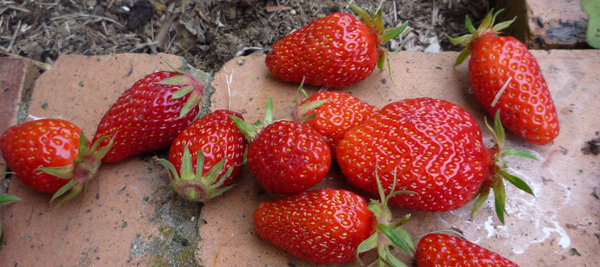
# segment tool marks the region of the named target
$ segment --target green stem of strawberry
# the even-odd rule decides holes
[[[63,179],[69,179],[70,181],[56,192],[55,192],[50,201],[52,202],[68,192],[70,194],[65,195],[56,206],[62,205],[60,204],[71,199],[77,195],[84,189],[88,182],[96,176],[101,163],[102,158],[107,154],[113,143],[114,137],[106,146],[100,147],[100,143],[110,137],[106,136],[97,139],[90,148],[86,136],[82,133],[80,134],[79,145],[79,151],[78,156],[70,165],[59,167],[40,167],[39,170]]]
[[[412,255],[415,248],[409,233],[400,227],[410,218],[410,214],[405,215],[401,220],[395,223],[391,224],[392,214],[387,204],[390,198],[399,194],[413,194],[416,192],[399,190],[386,195],[377,173],[377,167],[375,174],[380,200],[372,200],[369,204],[369,208],[374,214],[377,219],[376,230],[374,234],[360,244],[357,249],[356,254],[357,261],[362,265],[360,258],[361,253],[377,248],[378,262],[378,266],[388,265],[391,266],[408,266],[393,255],[392,251],[395,246]],[[394,177],[394,182],[391,188],[395,188],[396,177]]]
[[[527,183],[520,178],[507,172],[506,169],[508,165],[504,159],[507,156],[516,156],[528,158],[536,160],[536,157],[527,152],[510,148],[504,148],[505,133],[500,120],[499,109],[495,116],[493,129],[485,119],[486,126],[491,133],[496,144],[490,151],[491,155],[495,161],[491,171],[491,178],[484,181],[477,194],[475,203],[471,213],[471,217],[482,205],[488,197],[491,189],[494,193],[495,205],[495,210],[499,220],[503,225],[505,221],[504,218],[507,213],[505,208],[506,204],[506,192],[504,182],[505,179],[519,189],[533,196],[535,196],[532,190]]]

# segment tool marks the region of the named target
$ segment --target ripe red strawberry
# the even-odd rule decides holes
[[[41,192],[53,194],[52,201],[70,190],[69,194],[65,196],[61,202],[70,199],[79,193],[85,184],[95,176],[100,165],[100,161],[110,147],[110,142],[107,146],[99,148],[98,144],[107,137],[101,138],[90,147],[87,139],[82,135],[82,131],[79,127],[68,121],[59,119],[42,119],[13,126],[6,130],[0,138],[0,150],[9,167],[25,184],[34,189]]]
[[[305,77],[305,83],[311,85],[338,88],[352,85],[368,77],[377,65],[382,69],[386,51],[381,47],[385,42],[400,35],[407,25],[406,23],[398,28],[384,29],[381,19],[381,10],[375,15],[369,15],[358,7],[351,6],[362,17],[362,21],[350,14],[336,12],[325,17],[316,19],[304,27],[275,42],[272,46],[272,52],[266,55],[266,65],[274,75],[285,81],[300,83]]]
[[[409,217],[406,217],[393,228],[388,225],[391,218],[391,213],[385,204],[386,198],[381,201],[373,201],[369,204],[359,195],[347,190],[326,188],[312,191],[306,191],[259,204],[253,215],[254,227],[257,235],[278,247],[299,258],[306,259],[318,264],[325,264],[346,263],[356,259],[360,260],[359,254],[377,247],[381,250],[379,261],[384,260],[394,262],[399,261],[389,253],[393,244],[410,253],[414,249],[410,236],[399,226]]]
[[[531,194],[531,189],[520,179],[507,173],[503,168],[502,156],[509,155],[531,156],[523,152],[510,151],[501,153],[503,141],[498,138],[498,146],[489,150],[485,148],[479,126],[470,114],[459,106],[444,100],[428,98],[416,98],[390,103],[381,109],[381,113],[375,115],[360,125],[349,130],[339,143],[336,152],[340,168],[349,181],[357,187],[373,194],[377,193],[374,172],[378,172],[386,192],[394,190],[409,190],[417,193],[398,195],[391,198],[391,203],[411,209],[435,212],[453,210],[464,205],[480,192],[482,197],[475,205],[474,210],[478,209],[488,195],[490,187],[494,189],[495,195],[504,197],[497,200],[497,214],[503,223],[505,194],[502,177]],[[503,132],[493,135],[504,137]],[[484,179],[491,181],[482,186]]]
[[[177,72],[160,71],[148,75],[139,80],[130,88],[125,91],[104,115],[100,122],[94,138],[95,141],[101,136],[114,136],[114,145],[102,162],[117,162],[131,156],[168,147],[176,136],[199,114],[198,104],[204,100],[203,84],[189,74]]]
[[[487,16],[477,30],[471,24],[467,16],[467,27],[472,34],[450,39],[455,44],[461,44],[466,47],[456,60],[456,65],[460,64],[470,53],[471,57],[469,61],[469,76],[471,87],[476,97],[489,114],[494,115],[499,109],[501,122],[512,132],[532,143],[542,145],[550,143],[559,134],[559,123],[555,107],[549,90],[536,59],[522,42],[510,36],[496,36],[499,31],[509,26],[514,20],[494,25],[494,21],[500,10],[492,16],[492,12]]]
[[[421,239],[417,247],[416,256],[417,266],[421,267],[454,266],[491,266],[518,267],[517,264],[502,256],[478,245],[461,238],[444,234],[428,234]]]
[[[351,128],[358,125],[379,111],[376,107],[364,102],[350,94],[338,91],[319,91],[302,102],[298,109],[298,117],[310,117],[304,122],[312,127],[326,139],[332,153],[334,153],[338,143],[343,137],[346,131]],[[302,109],[319,100],[327,101],[317,107],[307,110]]]
[[[248,124],[237,118],[231,117],[250,143],[247,152],[247,162],[251,172],[265,189],[271,192],[289,194],[306,190],[320,182],[328,172],[331,164],[331,153],[325,140],[311,127],[306,124],[296,121],[281,120],[274,122],[272,116],[272,102],[270,98],[265,112],[264,126],[258,127]]]
[[[205,201],[221,194],[231,188],[230,186],[241,169],[244,158],[244,154],[246,147],[246,141],[244,136],[229,116],[230,115],[242,118],[241,114],[227,110],[217,110],[206,115],[200,119],[195,121],[183,130],[173,142],[170,148],[168,161],[164,159],[158,159],[160,163],[168,169],[174,189],[184,198],[195,201]]]

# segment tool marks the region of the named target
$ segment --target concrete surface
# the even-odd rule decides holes
[[[28,189],[17,179],[13,179],[9,192],[19,196],[24,200],[4,208],[1,217],[6,226],[6,235],[0,255],[0,262],[12,266],[121,266],[144,265],[194,266],[193,259],[206,266],[314,266],[274,247],[254,234],[251,216],[259,202],[277,197],[263,191],[245,166],[233,190],[202,205],[183,202],[168,189],[166,172],[150,159],[153,154],[133,158],[124,162],[104,165],[86,193],[57,208],[48,207],[49,196],[40,194]],[[460,228],[468,239],[504,255],[522,266],[599,266],[600,209],[597,189],[600,178],[600,158],[596,155],[584,155],[581,150],[586,141],[596,138],[599,130],[600,98],[600,50],[575,50],[570,51],[534,51],[549,85],[559,113],[561,132],[553,144],[546,146],[529,145],[514,135],[508,135],[508,145],[529,151],[538,157],[538,161],[509,159],[510,171],[522,177],[531,185],[537,197],[532,197],[509,186],[506,225],[500,225],[495,218],[492,203],[488,201],[471,222],[469,215],[472,203],[456,211],[441,213],[412,212],[412,218],[405,226],[417,243],[419,237],[429,232],[452,227]],[[177,58],[167,55],[154,56],[126,54],[100,57],[61,56],[53,68],[38,79],[31,98],[30,117],[60,117],[72,120],[90,136],[104,112],[128,86],[148,72],[167,68],[162,61],[178,62]],[[344,90],[380,108],[387,103],[405,98],[424,96],[441,98],[457,103],[473,114],[481,125],[485,115],[469,90],[465,64],[456,68],[452,67],[457,53],[451,52],[432,54],[416,52],[402,52],[392,56],[393,82],[388,73],[377,71],[363,82]],[[276,117],[287,117],[294,102],[297,85],[282,82],[268,73],[262,54],[232,59],[215,76],[211,109],[228,108],[241,112],[250,123],[261,118],[268,95],[274,99]],[[349,188],[335,165],[325,181],[316,187],[331,186]],[[395,207],[392,213],[400,218],[410,211]],[[231,74],[233,83],[228,87],[225,81]],[[366,254],[364,261],[369,262],[375,255]],[[310,94],[319,88],[307,87]],[[492,137],[485,132],[486,143]],[[407,264],[411,258],[403,256]]]

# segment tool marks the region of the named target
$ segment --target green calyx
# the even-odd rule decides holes
[[[57,206],[79,194],[96,175],[101,164],[101,160],[107,153],[113,145],[114,138],[112,138],[108,144],[100,148],[100,143],[110,137],[108,136],[99,137],[89,148],[88,140],[82,132],[79,139],[79,150],[77,158],[69,165],[58,167],[39,167],[38,169],[46,173],[62,179],[68,179],[69,182],[54,193],[50,201],[51,203],[62,196],[62,198],[56,206]]]
[[[179,99],[189,94],[190,95],[188,99],[184,104],[180,112],[179,118],[183,117],[196,107],[200,108],[202,106],[204,99],[204,84],[199,80],[201,79],[195,77],[191,74],[181,71],[183,70],[175,69],[170,65],[174,72],[178,74],[155,83],[162,85],[181,86],[181,88],[174,93],[171,97],[173,99]]]
[[[192,163],[191,154],[187,146],[185,146],[180,170],[178,172],[173,164],[166,159],[156,158],[157,162],[168,170],[174,190],[182,197],[192,201],[203,202],[218,196],[232,188],[234,185],[223,186],[226,179],[232,175],[233,169],[231,165],[223,176],[219,176],[225,165],[226,159],[223,159],[216,164],[203,176],[204,164],[204,153],[199,149],[195,167],[195,173]]]
[[[491,182],[485,182],[480,188],[476,196],[476,201],[471,213],[471,217],[482,205],[488,197],[491,189],[494,193],[495,207],[496,214],[499,220],[503,225],[505,221],[504,218],[507,213],[505,208],[506,204],[506,192],[504,182],[506,180],[519,189],[535,197],[533,191],[527,183],[520,178],[507,172],[506,170],[507,164],[504,160],[504,157],[509,156],[518,156],[537,160],[534,156],[527,152],[510,148],[504,148],[505,133],[500,120],[500,112],[497,110],[494,120],[494,127],[490,126],[486,120],[485,122],[486,126],[491,133],[496,144],[494,158],[495,164],[493,167]]]
[[[394,196],[400,194],[414,194],[415,192],[402,190],[394,191],[386,195],[376,170],[375,174],[379,195],[379,200],[371,200],[368,207],[373,213],[377,220],[375,233],[361,243],[358,247],[356,253],[357,261],[362,265],[360,254],[376,248],[378,257],[377,266],[408,266],[393,255],[393,251],[396,247],[411,255],[413,254],[415,248],[409,233],[400,227],[410,218],[410,214],[405,215],[402,219],[395,223],[391,223],[392,217],[392,213],[388,206],[389,199]],[[396,188],[396,177],[394,172],[394,180],[392,188]]]
[[[296,121],[305,122],[311,120],[318,114],[314,112],[308,113],[312,110],[326,103],[330,99],[325,99],[312,101],[302,104],[300,103],[308,98],[307,92],[303,89],[304,79],[303,78],[297,92],[296,99],[296,103],[295,107],[292,111],[291,118]]]
[[[383,24],[382,17],[382,11],[381,9],[374,13],[369,14],[365,11],[356,5],[350,4],[349,6],[359,15],[363,23],[364,23],[374,32],[377,37],[378,44],[380,47],[386,42],[399,36],[405,30],[408,25],[408,22],[403,23],[401,26],[386,29]],[[379,57],[377,63],[377,65],[380,70],[384,70],[384,64],[386,61],[386,52],[384,49],[380,49]],[[389,66],[389,59],[388,64]]]
[[[258,120],[253,124],[248,123],[236,116],[228,115],[234,122],[237,128],[243,133],[246,138],[247,142],[252,142],[257,135],[260,130],[274,122],[273,115],[273,103],[271,97],[269,97],[267,103],[265,107],[265,113],[263,121]]]
[[[477,29],[473,25],[469,17],[466,15],[465,21],[465,25],[469,33],[465,35],[457,37],[452,37],[447,35],[447,37],[452,44],[457,45],[461,45],[465,47],[461,52],[457,58],[455,65],[460,65],[471,53],[471,46],[482,38],[489,35],[495,35],[501,31],[509,27],[516,19],[516,16],[511,20],[502,22],[494,25],[496,18],[504,9],[501,9],[494,13],[492,9],[484,19]]]

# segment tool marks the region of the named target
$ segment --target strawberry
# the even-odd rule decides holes
[[[417,194],[398,195],[391,198],[390,203],[412,209],[436,212],[453,210],[466,204],[479,193],[481,196],[474,206],[474,212],[478,209],[488,195],[490,187],[494,189],[497,202],[496,208],[500,221],[504,222],[504,209],[506,196],[504,190],[503,177],[528,193],[534,194],[524,181],[510,174],[504,170],[503,156],[510,155],[534,157],[524,152],[513,150],[504,151],[502,147],[504,134],[498,121],[497,125],[497,146],[488,150],[484,145],[481,131],[477,123],[469,113],[457,105],[444,100],[428,98],[415,98],[391,103],[382,108],[380,113],[375,115],[360,125],[349,130],[339,143],[336,152],[338,163],[343,173],[352,184],[361,189],[371,193],[377,193],[374,172],[378,172],[386,192],[397,190],[410,190]],[[482,186],[484,180],[488,182]]]
[[[103,147],[98,146],[106,137],[100,138],[91,146],[79,127],[68,121],[60,119],[41,119],[13,126],[6,130],[0,138],[0,150],[10,169],[28,186],[38,191],[46,193],[53,194],[52,201],[70,190],[69,194],[64,197],[61,202],[70,199],[79,193],[88,182],[96,175],[102,158],[110,148],[111,143]]]
[[[466,48],[460,53],[455,65],[459,64],[470,55],[468,70],[471,87],[477,99],[491,116],[500,110],[500,119],[503,125],[511,131],[532,143],[542,145],[552,142],[559,133],[559,123],[555,107],[549,90],[536,59],[522,42],[510,36],[496,36],[499,31],[509,26],[514,20],[501,23],[494,25],[495,18],[502,10],[494,14],[490,12],[478,29],[475,29],[467,17],[466,24],[471,33],[467,35],[449,39],[455,44],[463,44]]]
[[[232,187],[232,183],[239,172],[243,163],[246,146],[246,141],[244,136],[235,125],[229,115],[242,118],[241,114],[227,110],[216,110],[193,122],[180,133],[173,142],[170,148],[168,161],[164,159],[159,159],[159,163],[168,169],[174,189],[184,198],[195,201],[205,201],[221,194]]]
[[[322,189],[302,192],[259,204],[253,215],[254,227],[257,235],[278,247],[299,258],[306,259],[318,264],[348,263],[355,258],[360,261],[360,254],[377,247],[380,262],[400,263],[390,252],[394,245],[409,253],[414,249],[410,236],[399,226],[409,218],[409,215],[390,228],[391,213],[385,203],[388,198],[384,197],[382,201],[373,200],[369,205],[361,196],[350,191],[339,189],[326,188]]]
[[[102,162],[117,162],[131,156],[168,147],[176,136],[195,119],[199,112],[199,105],[204,99],[203,84],[191,75],[180,72],[160,71],[148,75],[139,80],[130,88],[124,92],[103,116],[98,126],[94,140],[102,136],[114,136],[114,144]]]
[[[338,143],[343,137],[346,131],[351,128],[358,125],[379,111],[376,107],[364,102],[350,94],[338,91],[319,91],[303,101],[297,110],[298,114],[296,116],[308,118],[305,122],[316,130],[320,134],[324,137],[328,144],[332,153],[334,153]],[[304,107],[310,107],[310,103],[314,103],[320,100],[327,101],[315,108],[305,110]]]
[[[275,193],[290,194],[306,190],[320,182],[328,172],[331,164],[331,153],[327,144],[321,135],[311,127],[301,122],[285,120],[273,121],[272,112],[272,101],[269,97],[266,110],[264,122],[259,127],[246,123],[240,119],[232,116],[231,117],[250,143],[247,152],[247,160],[250,170],[260,184],[267,190]]]
[[[336,88],[349,86],[363,80],[371,74],[377,64],[382,69],[386,51],[381,47],[385,42],[400,35],[407,25],[406,23],[397,28],[384,29],[380,9],[376,15],[370,15],[356,6],[350,5],[360,16],[362,21],[350,14],[336,12],[325,17],[316,19],[307,25],[277,41],[271,46],[272,50],[266,57],[265,63],[272,74],[285,81],[299,83],[305,78],[306,84]]]
[[[417,266],[422,267],[451,266],[491,266],[518,267],[517,264],[502,256],[478,245],[461,238],[445,234],[433,233],[423,237],[418,244],[416,252],[416,258]]]

